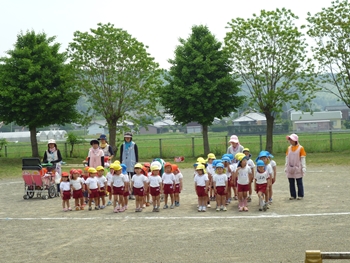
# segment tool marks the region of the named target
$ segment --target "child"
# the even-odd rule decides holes
[[[252,174],[252,178],[254,178],[254,170],[255,166],[254,162],[251,158],[252,154],[251,156],[249,148],[245,148],[244,147],[243,152],[246,156],[247,160],[247,165],[251,168]],[[249,184],[249,194],[247,200],[249,202],[251,202],[252,189],[252,185],[253,179]]]
[[[231,160],[227,156],[223,156],[221,160],[222,160],[223,165],[226,172],[227,177],[228,181],[228,188],[226,192],[226,204],[227,206],[230,202],[231,204],[231,199],[232,195],[231,191],[231,187],[235,187],[233,186],[235,185],[233,180],[232,171],[230,167]],[[234,193],[236,197],[236,192],[234,189]]]
[[[72,210],[69,203],[69,199],[71,198],[71,194],[69,178],[69,174],[66,172],[62,172],[62,176],[61,180],[60,187],[62,202],[63,211],[65,212],[69,210],[70,211]]]
[[[227,209],[225,205],[227,189],[228,189],[228,179],[226,173],[224,173],[224,167],[223,163],[217,163],[216,166],[215,174],[213,178],[213,180],[214,190],[217,197],[216,199],[217,201],[217,206],[216,211],[227,211]]]
[[[243,153],[243,156],[239,155],[238,160],[239,160],[236,171],[234,174],[234,180],[235,182],[237,177],[237,186],[239,205],[239,211],[248,211],[247,202],[247,193],[249,190],[249,183],[252,179],[252,175],[250,167],[247,164],[246,156]]]
[[[175,207],[174,204],[174,195],[175,181],[175,177],[173,173],[172,172],[172,166],[168,161],[164,166],[164,172],[162,176],[163,185],[164,197],[165,204],[163,208],[163,209],[167,209],[168,207],[167,203],[168,199],[169,194],[170,196],[171,202],[170,209],[172,209]]]
[[[147,189],[145,189],[143,204],[143,207],[150,206],[150,193],[148,185],[149,176],[151,175],[150,168],[150,163],[146,162],[148,163],[144,163],[143,166],[142,170],[144,174],[147,178]]]
[[[113,170],[113,174],[111,188],[111,195],[113,195],[113,205],[114,209],[113,212],[116,213],[123,212],[125,211],[124,204],[124,200],[125,182],[125,178],[123,174],[122,173],[122,169],[121,165],[112,163],[110,166],[110,169]]]
[[[206,210],[207,195],[208,191],[209,183],[208,175],[204,172],[205,170],[205,166],[201,164],[198,164],[196,168],[197,173],[194,178],[195,186],[195,190],[198,197],[198,212],[205,212]]]
[[[108,195],[108,199],[107,206],[113,205],[112,204],[112,191],[111,186],[113,178],[114,169],[112,167],[116,166],[115,165],[113,162],[110,166],[110,170],[107,174],[106,176],[107,182],[107,192],[109,193]]]
[[[89,177],[89,173],[88,171],[90,167],[86,166],[83,171],[82,177],[83,181],[83,188],[84,204],[85,204],[84,207],[87,203],[88,205],[88,192],[87,188],[85,184],[85,182]]]
[[[269,157],[271,154],[267,151],[261,151],[258,156],[256,160],[256,163],[258,160],[262,160],[263,161],[265,165],[265,169],[268,173],[268,174],[271,179],[272,182],[273,178],[273,170],[270,164],[269,163]],[[272,186],[268,185],[267,186],[267,190],[265,196],[265,203],[269,204],[268,203],[269,199],[270,187]],[[269,209],[269,205],[267,205],[267,209]]]
[[[265,171],[265,164],[262,160],[258,160],[257,163],[257,171],[255,177],[255,189],[258,195],[259,199],[259,211],[263,211],[262,210],[266,211],[267,209],[267,205],[264,201],[264,197],[269,184],[270,184],[271,180],[267,171]]]
[[[215,173],[215,171],[213,168],[213,161],[217,159],[216,158],[215,154],[211,153],[209,153],[207,157],[207,170],[209,181],[209,188],[210,186],[209,197],[210,201],[215,201],[215,194],[212,179]]]
[[[159,212],[160,210],[160,194],[163,190],[162,178],[161,178],[159,174],[160,168],[156,165],[152,166],[151,167],[151,174],[149,177],[149,186],[151,197],[152,195],[153,208],[152,212]]]
[[[55,170],[57,169],[52,169],[52,175],[54,175],[56,187],[57,187],[57,197],[60,196],[60,189],[61,175]]]
[[[135,212],[142,212],[142,206],[144,193],[144,189],[146,185],[146,177],[141,173],[142,167],[143,166],[139,163],[136,163],[134,167],[135,174],[132,176],[131,185],[132,188],[135,196],[136,197],[135,199],[136,205]]]
[[[87,165],[90,167],[96,168],[98,166],[104,166],[104,154],[103,150],[99,148],[99,141],[97,140],[91,140],[90,143],[91,147],[92,146],[89,150],[88,155],[88,161]]]
[[[98,183],[98,179],[96,178],[97,172],[98,171],[94,168],[90,167],[88,171],[90,177],[86,179],[85,183],[89,196],[89,202],[88,200],[89,207],[89,211],[93,210],[92,209],[91,205],[92,201],[93,198],[94,200],[95,206],[95,210],[99,210],[98,203],[99,196],[98,195],[100,188],[99,184]]]
[[[175,177],[175,187],[174,194],[175,206],[178,207],[180,206],[180,196],[179,196],[182,190],[183,184],[182,179],[183,181],[183,176],[179,169],[177,165],[173,164],[172,166],[172,170]]]
[[[99,186],[98,199],[98,206],[100,209],[104,209],[105,207],[105,197],[107,190],[107,180],[105,176],[104,175],[104,167],[100,166],[97,166],[96,169],[98,173],[97,179],[98,179]],[[102,201],[102,206],[101,203],[101,199]]]
[[[272,204],[272,198],[273,192],[272,187],[276,180],[277,173],[277,169],[276,167],[277,165],[275,161],[273,159],[272,161],[273,155],[270,154],[268,158],[269,158],[269,161],[273,171],[273,175],[270,186],[269,187],[269,204]]]
[[[84,205],[83,190],[82,192],[84,182],[83,178],[81,178],[78,170],[74,169],[71,170],[72,178],[70,181],[71,190],[73,193],[73,198],[75,201],[75,210],[84,210]],[[80,207],[79,205],[80,202]]]
[[[130,191],[130,183],[129,176],[127,172],[127,166],[125,164],[121,164],[122,170],[122,174],[124,177],[124,182],[125,187],[123,196],[124,198],[124,210],[127,210],[128,206],[128,203]]]

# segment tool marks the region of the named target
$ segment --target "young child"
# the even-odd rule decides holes
[[[269,157],[271,154],[267,151],[261,151],[258,156],[256,160],[256,163],[258,160],[262,160],[263,161],[265,165],[265,169],[268,173],[268,174],[271,179],[272,182],[273,178],[273,169],[270,164],[269,161]],[[267,185],[267,190],[265,196],[265,202],[267,205],[267,209],[269,209],[269,196],[271,184],[269,185]]]
[[[105,203],[105,197],[107,190],[107,180],[105,176],[104,175],[104,167],[100,166],[98,166],[96,167],[97,173],[97,177],[99,185],[99,190],[98,195],[99,193],[98,200],[98,206],[100,209],[104,209],[106,204]],[[102,206],[101,203],[101,199],[102,201]]]
[[[142,212],[143,198],[144,194],[144,190],[146,186],[146,177],[141,173],[142,167],[143,166],[139,163],[136,163],[134,167],[135,174],[133,176],[131,182],[131,186],[133,190],[135,196],[135,200],[136,204],[135,212]]]
[[[88,192],[87,188],[85,184],[85,182],[89,177],[89,173],[88,171],[90,167],[86,166],[83,171],[82,177],[83,181],[83,188],[84,204],[85,204],[84,207],[87,203],[88,205]]]
[[[272,198],[273,194],[273,190],[272,190],[274,182],[275,184],[277,173],[277,165],[275,161],[273,159],[272,161],[273,155],[270,154],[268,158],[269,158],[269,162],[271,166],[273,171],[273,175],[269,189],[269,204],[272,204],[273,199]]]
[[[108,172],[106,176],[107,184],[107,192],[109,193],[108,195],[108,199],[107,206],[113,205],[112,204],[112,195],[113,197],[112,192],[111,185],[113,180],[113,176],[114,170],[115,169],[111,168],[112,167],[116,166],[115,165],[113,162],[111,165],[110,163],[110,171]]]
[[[75,210],[84,210],[84,205],[83,190],[82,192],[84,182],[83,178],[81,178],[78,170],[74,169],[71,170],[72,178],[70,181],[71,190],[73,193],[73,198],[75,201]]]
[[[225,156],[223,156],[221,160],[225,170],[227,176],[228,182],[228,188],[226,192],[226,200],[225,202],[227,206],[230,202],[231,203],[232,198],[232,194],[231,189],[234,185],[235,182],[233,180],[232,171],[230,167],[231,161],[229,157]],[[234,193],[236,197],[236,192],[234,189]]]
[[[210,201],[214,201],[216,200],[215,195],[213,184],[213,180],[212,180],[215,173],[215,171],[213,168],[213,161],[217,159],[216,158],[215,154],[211,153],[210,152],[207,156],[207,170],[209,181],[209,186],[210,190],[209,193],[209,197]]]
[[[123,174],[122,173],[122,169],[121,165],[112,163],[110,166],[110,169],[113,170],[113,174],[111,188],[111,193],[113,196],[113,205],[114,209],[113,212],[115,213],[124,212],[125,210],[124,198],[125,186],[125,178]]]
[[[180,206],[180,194],[182,190],[183,184],[183,176],[177,165],[173,164],[172,166],[172,170],[175,177],[175,187],[174,194],[175,206],[178,207]]]
[[[172,167],[171,163],[167,162],[164,166],[164,172],[162,176],[163,186],[164,195],[164,199],[165,203],[163,209],[167,209],[168,207],[168,196],[170,195],[171,202],[170,209],[172,209],[175,207],[174,204],[174,195],[175,181],[175,177],[173,173],[172,172]]]
[[[143,173],[147,178],[147,189],[145,189],[143,204],[143,208],[150,206],[150,190],[148,184],[149,176],[151,175],[150,168],[150,163],[147,162],[143,164],[143,168],[142,169]]]
[[[238,159],[239,160],[236,171],[234,174],[234,181],[235,181],[237,177],[237,186],[239,205],[239,211],[248,211],[247,202],[247,192],[249,192],[249,184],[252,179],[252,175],[250,167],[247,164],[246,156],[243,153],[243,156],[239,156]]]
[[[254,162],[251,158],[252,154],[251,156],[249,148],[245,148],[244,147],[243,152],[245,155],[247,159],[247,165],[251,168],[252,174],[252,178],[254,178],[254,170],[255,166]],[[252,189],[252,185],[253,179],[249,184],[249,194],[246,201],[251,202]]]
[[[159,174],[160,168],[156,165],[152,166],[151,167],[151,174],[149,177],[149,185],[150,193],[152,197],[153,208],[152,212],[159,212],[160,210],[160,194],[163,190],[162,178],[161,178]]]
[[[206,210],[207,196],[208,191],[209,183],[208,175],[205,172],[205,166],[201,164],[198,164],[196,168],[197,173],[194,178],[195,186],[195,190],[198,197],[198,212],[205,212]]]
[[[98,185],[98,180],[96,176],[97,174],[97,170],[94,168],[90,167],[88,171],[90,177],[86,179],[85,183],[89,196],[89,202],[88,200],[89,207],[89,211],[93,210],[92,209],[91,205],[92,201],[93,198],[94,200],[95,206],[95,210],[99,210],[98,203],[99,196],[98,195],[100,188],[99,183]]]
[[[226,174],[224,170],[224,166],[223,163],[220,163],[216,164],[215,174],[213,178],[213,180],[214,190],[217,197],[216,199],[217,201],[217,206],[216,211],[227,211],[227,209],[225,205],[226,199],[226,195],[228,187],[228,179]]]
[[[54,169],[52,169],[52,175],[54,175],[56,187],[57,189],[57,197],[60,196],[60,189],[61,175]]]
[[[98,166],[104,166],[104,154],[103,150],[99,148],[99,141],[97,140],[91,140],[90,143],[91,147],[92,146],[89,150],[88,155],[88,161],[87,165],[90,167],[96,168]]]
[[[69,201],[71,197],[71,192],[70,188],[69,175],[67,172],[62,172],[62,176],[60,186],[61,195],[63,211],[65,212],[69,210],[70,211],[72,210],[70,206]]]
[[[124,182],[125,187],[123,196],[124,198],[124,210],[127,210],[128,208],[128,203],[130,191],[130,183],[129,176],[127,172],[127,166],[125,164],[121,164],[122,170],[122,174],[124,177]]]
[[[267,209],[267,205],[264,200],[265,198],[266,191],[271,181],[271,180],[267,171],[265,171],[265,164],[262,160],[258,160],[257,163],[257,171],[255,175],[255,188],[257,195],[258,193],[259,201],[259,211],[263,211],[262,210],[266,211]]]

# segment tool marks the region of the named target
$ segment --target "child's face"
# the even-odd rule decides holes
[[[250,153],[247,151],[245,151],[244,153],[248,158]]]
[[[122,170],[115,170],[114,173],[116,175],[120,175],[122,172]]]
[[[155,176],[159,175],[159,170],[153,170],[152,173],[153,176]]]
[[[171,166],[166,166],[164,169],[165,173],[171,173],[172,170]]]
[[[89,175],[88,171],[84,171],[83,175],[84,173],[84,176],[88,176]]]
[[[211,164],[212,164],[212,163],[214,159],[208,159],[208,163]]]
[[[222,174],[224,170],[222,167],[217,167],[219,168],[216,168],[215,172],[216,170],[216,174]]]
[[[141,172],[141,168],[135,168],[134,170],[137,175],[139,175]]]
[[[245,160],[244,158],[241,162],[241,167],[245,168],[244,167],[246,166],[247,162],[246,158]]]
[[[92,173],[90,173],[90,177],[94,178],[96,174]]]
[[[268,158],[264,156],[260,158],[266,165],[268,161]]]
[[[174,173],[172,174],[176,175],[180,172],[177,170],[176,170],[172,172]]]
[[[91,146],[95,149],[96,149],[100,146],[98,144],[94,144]]]
[[[201,169],[195,171],[200,175],[203,175],[203,170]]]
[[[103,173],[104,175],[104,170],[99,170],[98,172],[98,176],[101,177],[102,177]]]
[[[80,176],[79,173],[73,173],[72,176],[73,179],[75,179],[79,177]]]
[[[230,162],[225,162],[227,161],[223,162],[224,166],[224,167],[228,167],[229,163]]]
[[[62,179],[63,181],[67,181],[68,180],[68,176],[63,176]]]
[[[264,170],[264,166],[258,166],[257,169],[260,173],[263,173],[265,169]]]

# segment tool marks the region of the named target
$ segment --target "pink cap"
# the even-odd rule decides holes
[[[236,135],[232,135],[230,138],[229,142],[239,143],[238,137]]]
[[[288,140],[291,140],[297,142],[298,142],[298,136],[296,134],[292,134],[288,136],[286,136],[287,141]]]

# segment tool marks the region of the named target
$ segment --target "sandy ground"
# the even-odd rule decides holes
[[[268,212],[259,212],[255,194],[247,212],[239,213],[236,202],[229,204],[227,212],[217,212],[212,207],[205,213],[196,211],[196,196],[193,190],[192,170],[188,169],[183,170],[184,178],[184,189],[181,195],[181,206],[172,210],[162,210],[158,213],[152,213],[151,208],[147,208],[141,213],[134,213],[134,200],[129,205],[129,210],[124,213],[114,214],[111,207],[98,211],[82,211],[62,212],[60,198],[45,200],[35,198],[28,200],[23,199],[24,184],[20,174],[18,179],[0,180],[0,198],[1,202],[0,219],[1,242],[0,247],[1,262],[214,262],[304,262],[305,250],[317,249],[323,251],[350,251],[350,230],[349,226],[350,212],[350,195],[348,194],[349,166],[327,166],[317,167],[309,166],[307,175],[304,179],[305,195],[304,201],[289,201],[288,182],[280,166],[274,190],[274,201]],[[339,262],[350,262],[344,259]],[[334,262],[328,259],[327,263]]]

